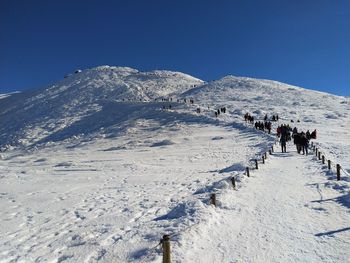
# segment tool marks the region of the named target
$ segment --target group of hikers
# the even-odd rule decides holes
[[[244,116],[245,122],[254,123],[254,117],[252,116],[248,113],[247,112]]]
[[[219,117],[217,116],[220,115],[220,113],[226,113],[226,107],[221,107],[221,108],[217,110],[215,112],[214,111],[215,117]]]
[[[278,126],[276,131],[283,153],[287,152],[286,151],[287,142],[293,140],[293,142],[296,146],[297,152],[308,155],[308,149],[310,139],[317,139],[317,133],[316,128],[312,133],[308,129],[306,132],[300,131],[299,133],[297,127],[291,128],[289,124],[283,124]],[[271,121],[278,121],[280,116],[276,115],[272,115],[271,120],[266,113],[263,121],[255,121],[254,127],[259,130],[266,131],[270,134],[271,133],[272,125]],[[254,117],[249,113],[245,113],[244,118],[245,122],[254,123]]]
[[[177,99],[176,102],[179,103],[182,101],[185,103],[189,102],[190,104],[194,104],[194,99],[189,99],[185,98],[183,99]],[[161,100],[163,102],[172,102],[173,100],[174,99],[170,97],[168,98],[160,98],[159,100]],[[163,105],[162,108],[163,109],[172,109],[172,105],[170,104],[167,106]],[[200,113],[201,112],[200,108],[198,108],[196,109],[197,113]],[[155,98],[155,101],[159,101],[158,100],[158,98]],[[124,102],[124,99],[123,100]]]
[[[272,123],[270,121],[260,122],[262,121],[258,121],[256,122],[255,123],[255,128],[263,131],[267,130],[269,134],[271,133]]]
[[[286,152],[286,145],[287,141],[290,141],[292,137],[293,138],[293,142],[296,146],[296,148],[299,155],[302,152],[303,155],[308,154],[308,148],[310,139],[316,139],[317,135],[316,132],[317,134],[316,128],[311,134],[309,130],[308,129],[306,133],[302,131],[298,132],[297,126],[292,129],[289,125],[282,125],[277,128],[277,135],[280,139],[280,143],[282,150],[282,152]],[[292,131],[292,136],[291,134]]]
[[[184,103],[187,103],[188,100],[190,104],[194,104],[194,100],[193,99],[189,99],[189,100],[185,98],[183,99]],[[180,100],[179,100],[176,102],[180,102]]]
[[[271,121],[278,121],[279,119],[279,118],[278,114],[274,115],[273,114],[270,120],[267,114],[265,114],[264,119],[264,124],[263,122],[261,126],[261,122],[256,122],[255,123],[255,127],[263,130],[264,129],[268,129],[266,123],[272,124],[271,123]],[[245,122],[254,123],[254,118],[250,113],[246,113],[244,116],[244,118]],[[258,125],[256,124],[258,123]]]
[[[271,120],[274,121],[278,121],[279,119],[279,117],[277,113],[276,115],[272,115],[272,116]],[[265,114],[264,119],[264,121],[267,121],[268,120],[268,116],[269,115]]]

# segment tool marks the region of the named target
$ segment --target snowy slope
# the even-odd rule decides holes
[[[183,96],[194,97],[204,105],[208,105],[212,107],[218,107],[226,104],[233,114],[237,114],[240,118],[245,112],[249,112],[259,119],[263,119],[266,113],[270,117],[274,114],[279,114],[280,119],[291,126],[296,125],[305,131],[309,129],[311,131],[315,129],[319,132],[319,138],[318,142],[323,151],[334,160],[343,163],[350,169],[349,161],[346,157],[350,155],[350,120],[350,99],[347,97],[338,96],[306,89],[270,80],[264,80],[242,77],[227,76],[219,80],[208,83],[185,92]],[[296,122],[300,119],[300,123]]]
[[[175,93],[181,93],[195,86],[203,83],[203,81],[182,73],[158,70],[149,72],[142,72],[126,67],[116,67],[102,66],[70,75],[66,78],[50,87],[13,95],[7,99],[2,100],[0,106],[0,114],[2,122],[0,129],[0,145],[4,147],[21,145],[25,146],[50,141],[63,140],[73,136],[78,136],[84,132],[86,136],[90,133],[96,133],[96,122],[100,128],[106,128],[112,117],[114,124],[127,116],[123,116],[127,110],[129,113],[135,109],[125,109],[121,103],[116,106],[116,102],[131,101],[149,101],[161,97],[168,97]],[[82,125],[78,122],[83,122],[84,131],[78,128]],[[142,113],[142,107],[137,109]],[[104,122],[105,117],[109,120]]]
[[[288,154],[274,153],[259,170],[252,170],[250,179],[244,175],[245,167],[250,166],[275,142],[275,136],[258,131],[242,120],[243,113],[248,112],[261,119],[265,114],[279,114],[281,121],[273,125],[288,123],[302,129],[318,129],[318,138],[315,142],[332,161],[341,163],[346,172],[350,172],[350,151],[349,128],[350,99],[300,88],[277,82],[229,76],[208,84],[185,74],[166,71],[142,72],[133,69],[104,66],[74,74],[51,87],[26,93],[13,95],[0,101],[0,141],[6,150],[0,154],[0,262],[161,262],[161,251],[157,245],[162,234],[172,234],[172,262],[345,262],[350,256],[350,234],[348,222],[350,203],[350,179],[343,171],[341,182],[335,181],[334,168],[331,172],[311,155],[303,156],[296,154],[293,145],[288,145]],[[209,195],[217,192],[218,208],[209,205]],[[229,112],[215,117],[214,110],[225,106]],[[237,191],[233,191],[230,180],[233,175],[237,181]],[[156,98],[173,96],[173,101],[155,101]],[[189,98],[194,99],[194,104],[187,103]],[[7,147],[10,142],[16,147]],[[276,152],[281,150],[275,145]]]

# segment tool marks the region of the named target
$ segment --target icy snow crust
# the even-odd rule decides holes
[[[300,88],[273,81],[229,76],[219,80],[207,83],[182,73],[166,71],[140,72],[132,68],[103,66],[71,75],[50,87],[25,93],[0,96],[0,142],[2,149],[0,161],[0,237],[0,262],[162,262],[161,251],[157,245],[163,234],[171,234],[172,262],[347,262],[350,257],[349,209],[350,205],[350,177],[345,174],[350,172],[350,142],[349,129],[350,99]],[[288,145],[287,154],[280,154],[280,149],[275,145],[276,152],[257,170],[251,170],[249,179],[243,174],[246,166],[254,167],[253,159],[260,157],[275,141],[275,137],[256,130],[244,122],[242,116],[248,111],[261,120],[265,114],[279,114],[280,123],[289,123],[301,129],[318,129],[318,139],[314,142],[329,159],[343,166],[341,182],[335,180],[334,167],[331,172],[313,155],[304,156],[296,154],[293,145]],[[209,206],[210,193],[217,193],[218,207]],[[225,106],[228,112],[215,118],[214,110]],[[233,191],[230,179],[234,175],[237,186]],[[194,99],[194,104],[187,103],[190,98]],[[195,113],[199,106],[201,113]]]

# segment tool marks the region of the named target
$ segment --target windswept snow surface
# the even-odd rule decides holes
[[[121,118],[129,119],[133,117],[127,114],[144,110],[124,107],[120,104],[116,106],[117,102],[134,101],[150,101],[164,96],[168,97],[175,93],[181,93],[195,86],[203,83],[203,81],[179,72],[161,71],[142,72],[126,67],[116,67],[103,66],[90,69],[71,75],[55,84],[45,88],[12,95],[8,98],[1,101],[0,106],[1,123],[0,130],[0,146],[6,147],[34,145],[63,140],[83,135],[85,137],[96,137],[101,132],[97,129],[108,128],[102,132],[108,134],[110,128],[114,134],[116,127],[109,127],[122,122]]]
[[[161,262],[162,258],[158,243],[163,234],[171,234],[172,262],[347,262],[350,257],[350,227],[349,223],[350,189],[349,165],[350,157],[349,125],[350,99],[300,88],[272,81],[229,76],[217,81],[206,83],[185,74],[167,71],[141,72],[128,68],[102,66],[77,73],[50,87],[24,94],[16,94],[0,100],[1,131],[0,188],[0,262]],[[318,139],[314,141],[326,156],[343,167],[341,182],[335,180],[334,168],[330,171],[312,155],[298,155],[292,145],[288,145],[288,153],[282,155],[275,144],[276,151],[259,170],[251,170],[251,177],[244,176],[245,166],[254,167],[253,160],[260,157],[275,141],[275,137],[254,129],[241,118],[248,111],[261,120],[265,114],[279,114],[280,122],[273,124],[289,123],[301,129],[318,129]],[[217,192],[218,207],[209,206],[209,195]],[[225,106],[228,112],[215,118],[214,110]],[[236,177],[237,190],[233,190],[230,179]],[[194,104],[189,103],[189,98],[194,98]],[[162,96],[170,101],[161,101]],[[202,113],[195,113],[198,107]]]

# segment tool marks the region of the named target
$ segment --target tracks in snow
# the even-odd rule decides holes
[[[288,153],[276,153],[267,160],[267,165],[261,166],[259,170],[253,170],[245,186],[234,192],[229,192],[223,197],[221,209],[216,209],[211,220],[204,226],[198,226],[203,230],[195,230],[189,235],[185,234],[182,240],[182,245],[178,248],[180,257],[184,257],[186,262],[346,262],[350,256],[350,246],[349,207],[345,204],[338,202],[340,193],[330,187],[330,182],[319,163],[315,163],[313,155],[305,156],[296,154],[293,150]],[[191,243],[186,239],[192,239]],[[199,231],[201,237],[197,236]]]

